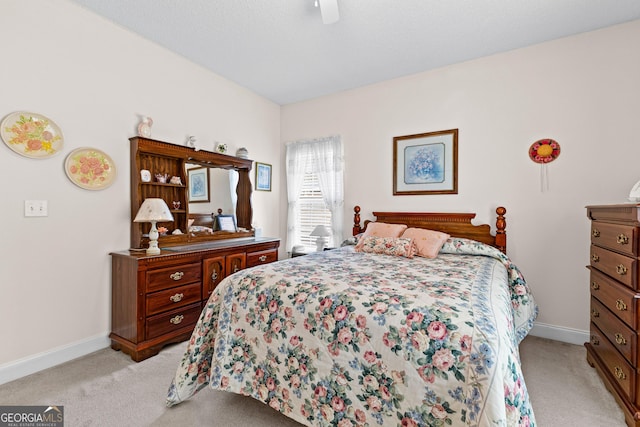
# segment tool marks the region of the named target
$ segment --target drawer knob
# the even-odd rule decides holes
[[[170,319],[170,323],[176,325],[180,324],[183,320],[184,319],[184,315],[177,315]]]
[[[615,340],[617,344],[622,345],[626,345],[627,342],[623,335],[619,333],[616,333],[615,336]]]
[[[623,368],[621,368],[617,366],[614,369],[615,375],[619,380],[623,380],[626,379],[626,375],[622,369]]]
[[[181,280],[184,275],[184,272],[176,272],[172,274],[171,273],[170,278],[175,281]]]
[[[234,266],[233,272],[235,273],[239,271],[239,267],[237,266],[238,265]]]
[[[176,293],[176,294],[172,296],[169,298],[172,302],[176,303],[180,301],[184,298],[184,294],[182,293]]]
[[[616,272],[620,275],[625,275],[627,272],[627,267],[622,264],[620,264],[616,266]]]
[[[263,262],[267,260],[267,256],[265,255],[263,255],[259,257],[259,261]]]
[[[593,290],[597,290],[596,291],[600,289],[600,287],[598,283],[594,281],[595,282],[592,282],[591,286]]]
[[[214,281],[218,278],[218,274],[217,271],[214,271],[211,275],[211,280]]]
[[[627,306],[624,302],[623,300],[619,299],[617,300],[616,301],[616,308],[620,311],[625,311],[627,310]]]
[[[592,307],[591,312],[592,317],[597,318],[599,317],[599,313],[594,307],[593,309]]]
[[[592,254],[591,259],[594,263],[599,261],[599,256],[596,254]]]
[[[623,234],[619,234],[617,237],[617,243],[623,245],[628,244],[629,240],[628,236],[627,236]]]
[[[596,335],[592,335],[591,337],[591,341],[592,345],[599,345],[599,340],[597,336]]]
[[[600,237],[600,232],[599,230],[594,228],[592,231],[592,235],[595,239],[596,238]]]

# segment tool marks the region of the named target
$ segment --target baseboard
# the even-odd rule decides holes
[[[0,385],[66,362],[102,349],[107,347],[111,344],[107,335],[100,335],[66,345],[41,353],[1,365],[0,366]]]
[[[578,345],[583,345],[584,343],[589,341],[589,331],[580,330],[562,327],[536,322],[530,333],[530,335]]]

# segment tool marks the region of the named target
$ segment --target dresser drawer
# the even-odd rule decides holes
[[[599,300],[607,309],[613,313],[631,328],[636,329],[640,326],[637,323],[636,317],[638,300],[634,291],[620,284],[614,280],[595,269],[591,268],[590,283],[591,295]]]
[[[147,272],[147,291],[151,292],[174,287],[197,281],[200,282],[201,276],[201,264],[199,263],[194,263],[167,268],[151,270]]]
[[[637,355],[637,336],[635,332],[614,315],[603,305],[596,299],[591,297],[591,321],[596,324],[602,333],[608,338],[611,343],[625,358],[628,362],[634,366],[638,366]]]
[[[635,244],[638,230],[638,228],[633,226],[596,222],[592,222],[591,229],[591,242],[596,245],[612,249],[612,250],[636,257],[638,256],[638,249]]]
[[[597,355],[604,363],[604,368],[610,375],[613,380],[615,380],[631,402],[635,401],[636,381],[636,373],[633,368],[606,338],[602,332],[597,327],[594,323],[591,323],[590,330],[592,347]]]
[[[636,267],[637,269],[637,259],[631,258],[591,244],[590,265],[605,273],[618,281],[631,288],[638,289]]]
[[[199,282],[183,286],[169,289],[153,293],[147,294],[146,299],[146,315],[148,316],[163,312],[172,309],[184,306],[201,301],[201,285]]]
[[[197,303],[189,306],[147,318],[145,331],[147,340],[176,331],[193,328],[198,319],[201,312],[201,304]]]
[[[277,250],[266,250],[260,251],[247,253],[247,267],[252,267],[258,265],[265,264],[277,261],[278,255]]]

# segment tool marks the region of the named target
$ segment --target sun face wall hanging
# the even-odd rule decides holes
[[[549,189],[549,183],[547,165],[556,159],[560,154],[561,149],[559,143],[552,139],[541,139],[532,144],[529,149],[529,158],[536,163],[540,164],[540,183],[542,192]]]

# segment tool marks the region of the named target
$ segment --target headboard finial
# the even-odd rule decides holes
[[[501,206],[496,208],[496,212],[497,216],[496,221],[496,244],[500,250],[504,253],[506,253],[506,220],[504,216],[506,213],[506,208]]]
[[[352,232],[352,235],[355,236],[361,232],[360,219],[360,210],[361,210],[360,206],[356,205],[354,208],[354,224]]]

